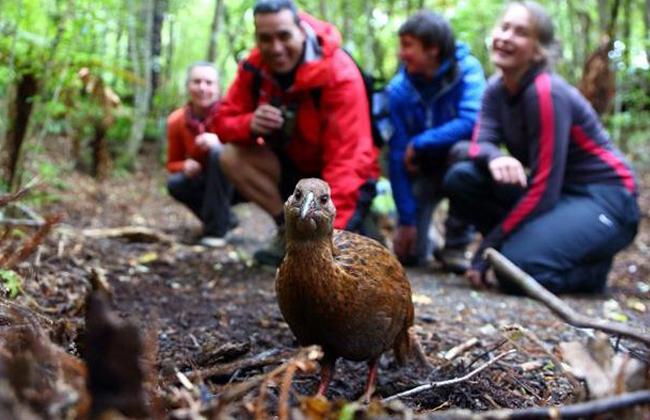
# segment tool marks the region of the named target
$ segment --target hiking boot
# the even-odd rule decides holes
[[[436,260],[440,262],[445,270],[457,274],[464,274],[470,267],[470,254],[463,248],[444,248],[440,250],[437,249],[434,253]]]
[[[277,232],[266,246],[258,250],[254,254],[254,258],[259,264],[277,267],[281,264],[285,254],[286,243],[284,226],[278,227]]]

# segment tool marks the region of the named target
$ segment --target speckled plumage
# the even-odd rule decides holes
[[[332,225],[336,211],[331,201],[329,187],[323,180],[307,179],[299,182],[293,194],[285,204],[286,235],[287,243],[286,256],[277,273],[276,284],[277,297],[282,314],[301,345],[319,344],[324,348],[325,359],[334,361],[339,357],[357,361],[368,360],[375,365],[380,354],[392,348],[399,361],[403,361],[409,352],[411,343],[409,329],[413,324],[414,313],[411,298],[411,289],[404,270],[392,253],[376,241],[347,231],[333,230]],[[305,207],[310,191],[313,195],[311,202]]]

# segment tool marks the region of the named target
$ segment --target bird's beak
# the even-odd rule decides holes
[[[304,219],[309,211],[313,206],[314,200],[314,196],[313,192],[309,192],[306,196],[304,201],[301,207],[300,216],[300,217]]]

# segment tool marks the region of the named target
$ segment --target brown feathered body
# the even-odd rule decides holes
[[[409,332],[414,316],[410,285],[402,266],[388,250],[376,241],[350,232],[331,229],[336,210],[329,199],[329,187],[322,180],[308,179],[300,182],[285,205],[287,245],[285,258],[277,273],[276,286],[277,297],[282,314],[301,345],[319,344],[327,357],[335,360],[337,356],[356,361],[376,359],[384,352],[392,348],[401,363],[410,351],[411,338]],[[305,210],[305,201],[309,193],[313,194],[311,207]]]

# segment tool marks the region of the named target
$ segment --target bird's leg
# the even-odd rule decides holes
[[[320,373],[321,377],[319,386],[316,396],[324,396],[328,389],[330,383],[333,376],[335,365],[336,359],[329,357],[326,354],[321,361],[321,371]]]
[[[372,395],[374,392],[376,387],[375,386],[377,378],[378,365],[379,357],[376,357],[369,360],[368,363],[369,371],[363,398],[363,403],[369,403]]]

